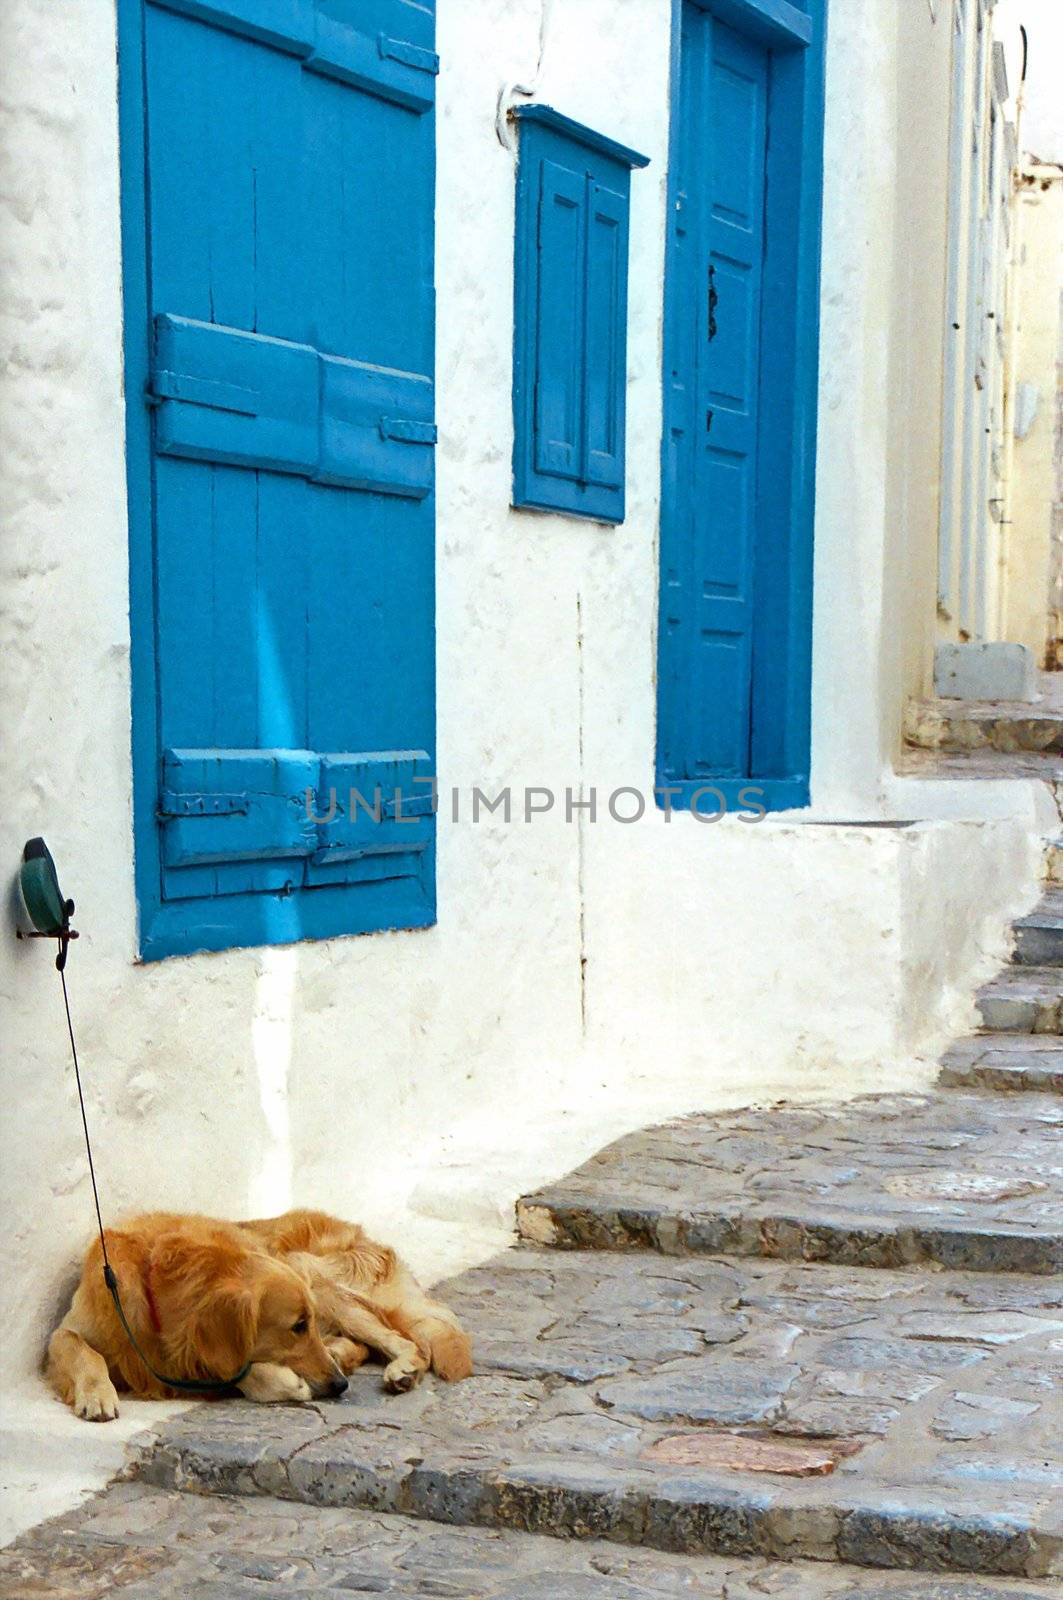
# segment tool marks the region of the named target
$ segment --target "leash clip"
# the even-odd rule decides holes
[[[79,932],[69,926],[69,918],[76,909],[73,900],[67,900],[64,905],[65,920],[61,929],[56,933],[16,929],[17,939],[57,939],[59,947],[55,963],[56,970],[63,972],[67,962],[69,942],[80,938]]]

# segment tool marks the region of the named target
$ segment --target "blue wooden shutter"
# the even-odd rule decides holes
[[[514,374],[514,505],[563,511],[603,521],[622,521],[624,513],[624,395],[626,376],[628,209],[631,167],[646,165],[646,159],[543,106],[521,106],[515,113],[521,124],[517,203]]]
[[[540,167],[541,178],[538,223],[538,263],[537,342],[535,362],[535,463],[537,472],[578,481],[581,475],[581,443],[583,416],[583,384],[586,358],[584,320],[584,238],[586,226],[585,181],[582,174],[544,158]]]
[[[434,693],[433,110],[436,63],[430,7],[395,0],[121,0],[121,60],[134,665],[134,736],[140,937],[145,956],[426,924],[434,921]]]
[[[628,196],[588,178],[587,228],[586,342],[587,346],[582,467],[583,481],[622,493],[624,480],[624,397],[626,341],[626,308],[628,234]]]

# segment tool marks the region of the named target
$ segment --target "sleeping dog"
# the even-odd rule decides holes
[[[117,1278],[124,1312],[139,1346],[157,1372],[179,1380],[224,1380],[251,1364],[237,1385],[247,1398],[263,1402],[298,1401],[343,1393],[350,1373],[373,1354],[385,1360],[384,1385],[395,1392],[412,1388],[429,1368],[448,1381],[472,1374],[471,1345],[452,1312],[427,1296],[392,1250],[368,1239],[360,1227],[305,1209],[279,1217],[236,1224],[194,1215],[149,1213],[106,1232],[107,1254]],[[57,1394],[86,1420],[107,1421],[118,1415],[118,1389],[143,1398],[173,1398],[179,1393],[150,1372],[125,1335],[103,1277],[103,1251],[98,1238],[88,1251],[72,1305],[48,1344],[47,1376]]]

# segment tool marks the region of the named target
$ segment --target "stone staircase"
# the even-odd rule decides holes
[[[905,734],[907,742],[915,747],[956,753],[993,750],[1003,753],[1023,752],[1057,756],[1057,765],[1063,765],[1063,677],[1061,673],[1059,688],[1053,687],[1040,703],[990,701],[984,702],[941,699],[911,703],[906,719]]]
[[[965,701],[961,699],[932,699],[910,703],[905,720],[905,741],[923,750],[998,750],[1004,754],[1058,755],[1057,766],[1063,766],[1063,672],[1045,672],[1041,678],[1041,693],[1035,701]]]
[[[905,748],[898,764],[899,773],[910,775],[990,779],[1038,778],[1053,786],[1058,799],[1063,789],[1063,671],[1041,675],[1042,696],[1036,702],[976,701],[937,699],[910,702],[906,712],[904,730]]]
[[[569,1177],[518,1202],[520,1246],[444,1286],[477,1340],[477,1377],[386,1397],[373,1368],[357,1374],[344,1401],[282,1410],[231,1402],[196,1408],[158,1428],[127,1482],[0,1554],[0,1597],[193,1596],[198,1600],[278,1600],[363,1593],[490,1600],[633,1600],[637,1596],[730,1600],[1006,1600],[1061,1594],[1063,1552],[1063,903],[1052,887],[1039,909],[1016,924],[1014,962],[978,997],[983,1029],[947,1052],[937,1093],[880,1095],[831,1106],[791,1106],[685,1119],[621,1139]]]
[[[1057,1094],[1063,1093],[1063,1055],[1060,1036],[1063,1032],[1063,886],[1063,846],[1053,844],[1048,855],[1048,891],[1033,913],[1016,921],[1012,964],[983,987],[976,998],[982,1024],[979,1034],[956,1042],[944,1056],[939,1081],[943,1087],[990,1090],[1042,1090]]]

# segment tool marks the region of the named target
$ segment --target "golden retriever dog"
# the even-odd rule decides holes
[[[108,1256],[117,1278],[125,1315],[147,1360],[162,1374],[179,1380],[225,1380],[251,1364],[238,1386],[247,1398],[263,1402],[300,1401],[343,1393],[349,1374],[374,1351],[386,1359],[384,1385],[395,1391],[411,1388],[429,1367],[450,1380],[471,1373],[470,1344],[450,1311],[428,1298],[392,1251],[368,1241],[361,1229],[314,1212],[293,1212],[284,1217],[238,1224],[192,1215],[149,1212],[106,1232]],[[118,1389],[142,1398],[172,1398],[181,1395],[150,1372],[128,1341],[103,1278],[102,1250],[98,1239],[90,1246],[70,1309],[49,1342],[46,1372],[54,1391],[85,1420],[106,1421],[118,1415]]]
[[[291,1266],[311,1288],[327,1348],[347,1375],[373,1352],[387,1358],[384,1385],[395,1392],[412,1388],[428,1369],[450,1382],[472,1375],[471,1344],[451,1310],[426,1294],[394,1251],[369,1239],[362,1228],[317,1211],[297,1210],[272,1219],[261,1219],[237,1225],[265,1247],[271,1256]]]

